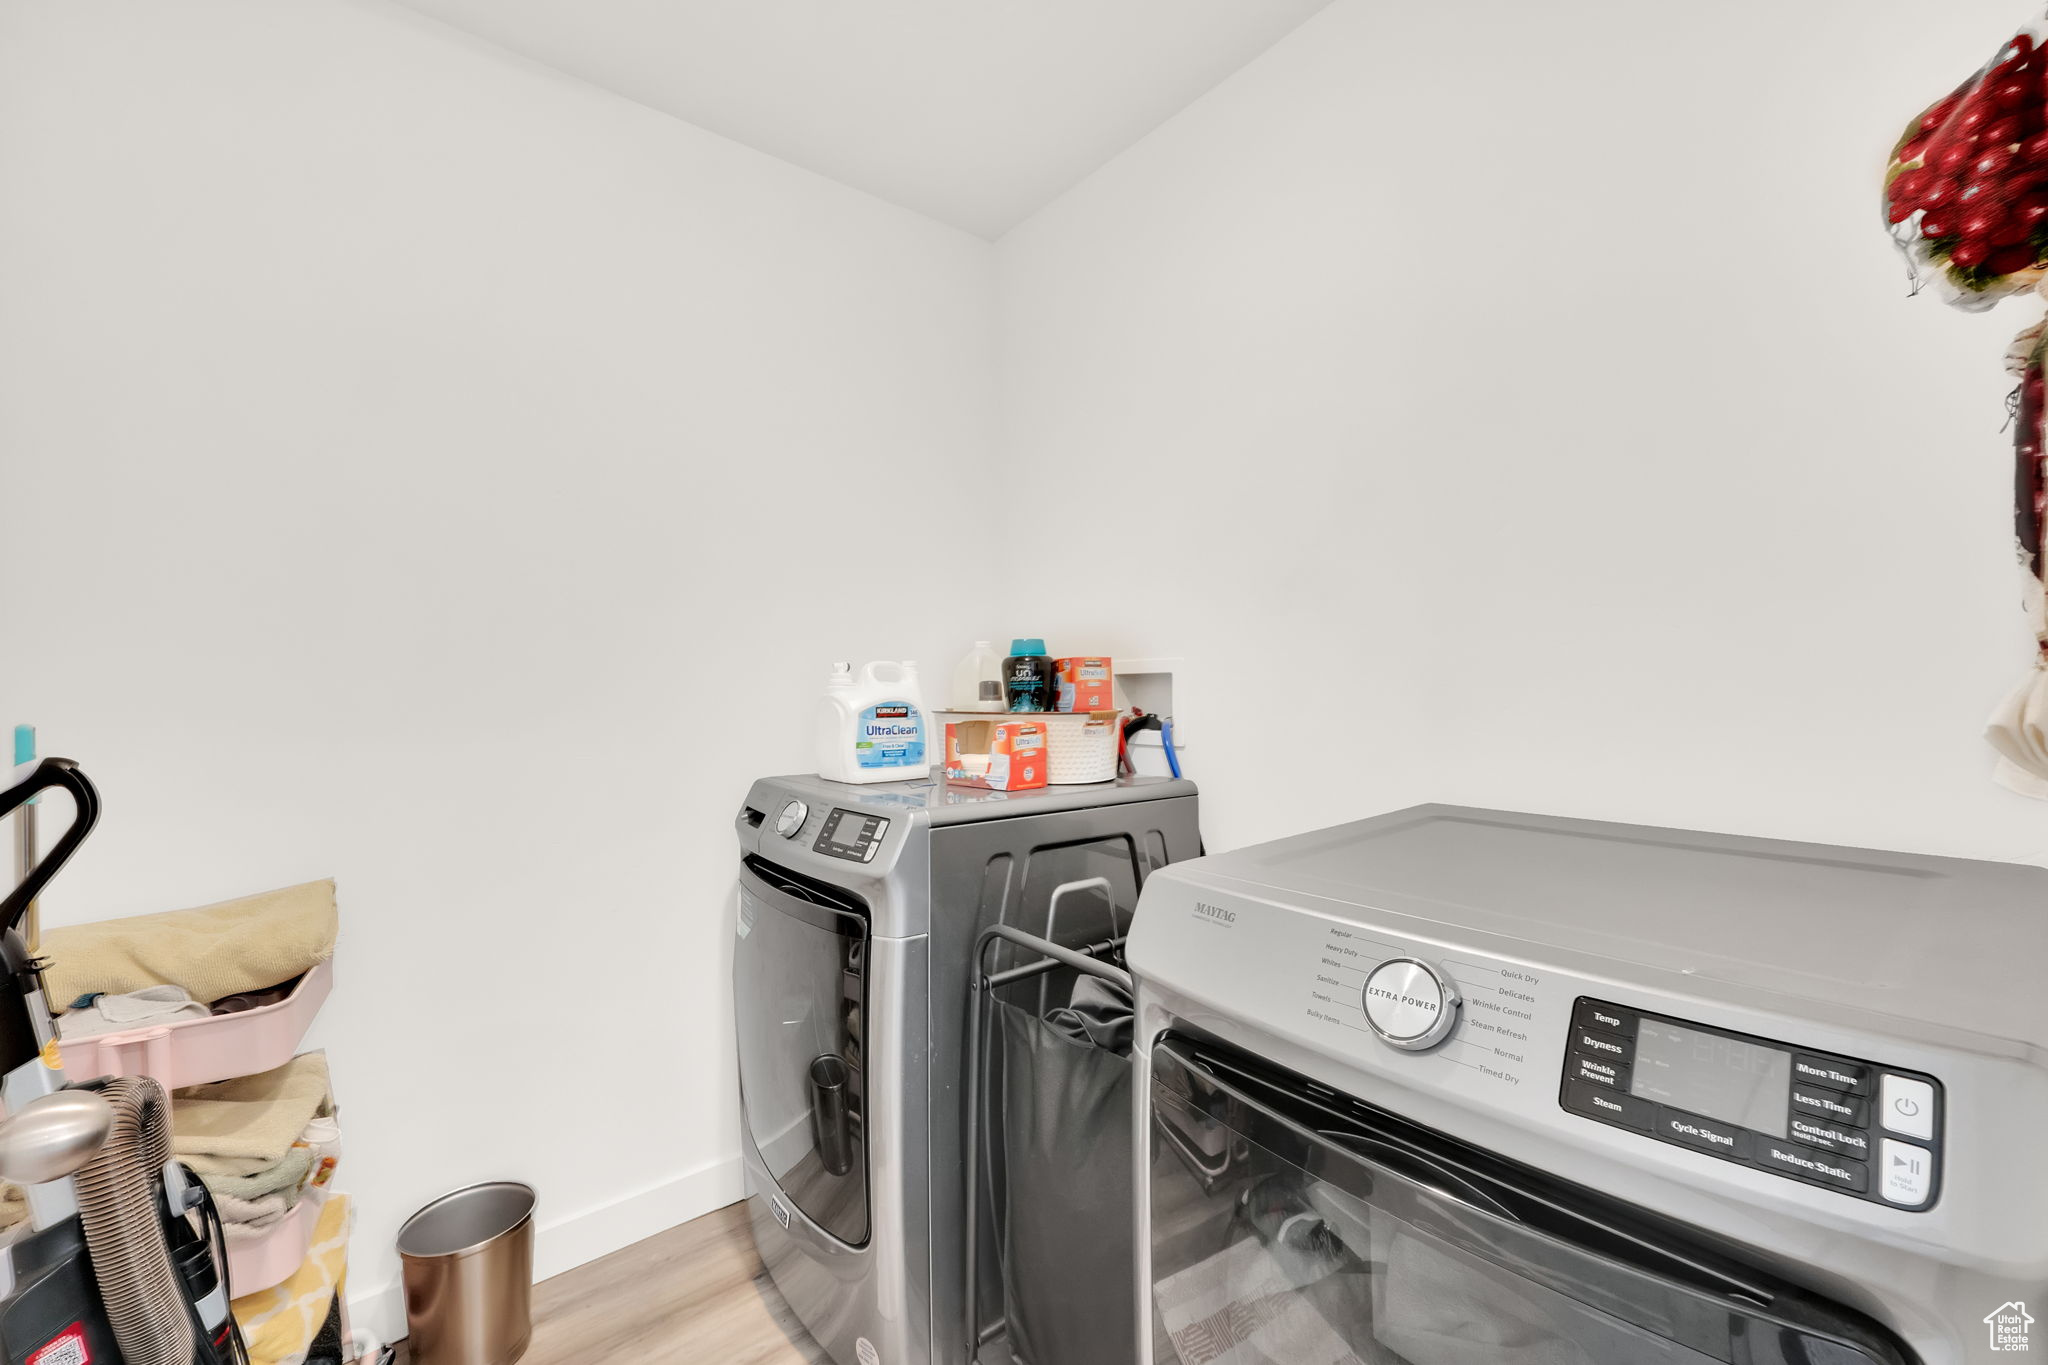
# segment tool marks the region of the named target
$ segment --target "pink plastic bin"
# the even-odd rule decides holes
[[[232,1292],[237,1298],[278,1285],[295,1273],[307,1256],[324,1202],[310,1193],[260,1239],[231,1242],[228,1253],[228,1269]]]
[[[331,960],[307,971],[287,999],[252,1010],[92,1036],[60,1043],[66,1078],[75,1081],[110,1075],[150,1075],[169,1090],[260,1073],[281,1066],[295,1056],[311,1021],[332,990],[333,972]]]

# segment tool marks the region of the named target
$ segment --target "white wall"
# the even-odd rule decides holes
[[[1121,490],[1121,538],[1065,522],[1054,545],[1091,552],[1101,595],[1082,600],[1045,578],[1020,591],[1015,617],[1062,647],[1189,657],[1207,698],[1190,725],[1213,846],[1429,799],[2029,861],[2048,861],[2048,809],[1993,787],[1981,722],[2032,657],[2013,576],[2002,352],[2038,304],[1970,318],[1907,290],[1876,210],[1881,161],[1904,121],[1985,59],[2022,15],[1998,1],[1670,5],[1339,2],[998,245],[1008,466],[1090,468]]]
[[[916,654],[937,678],[993,616],[1066,647],[1185,657],[1202,710],[1185,718],[1219,847],[1430,798],[2044,861],[2043,808],[1992,788],[1977,727],[2028,656],[2010,577],[2000,355],[2028,308],[1972,319],[1914,300],[1875,221],[1877,163],[1900,122],[1979,60],[2014,16],[1994,0],[1693,6],[1340,3],[1001,243],[997,250],[366,0],[17,0],[0,10],[1,720],[30,719],[104,785],[107,824],[47,902],[54,921],[147,911],[334,873],[345,908],[340,987],[321,1024],[349,1124],[348,1184],[365,1193],[353,1284],[375,1299],[398,1218],[430,1194],[487,1174],[531,1178],[544,1194],[543,1269],[566,1265],[719,1202],[736,1188],[726,973],[729,819],[749,776],[808,765],[802,717],[824,658]],[[1061,571],[932,572],[921,531],[980,502],[999,418],[1019,484],[1056,494],[1043,533]],[[864,490],[903,537],[842,549]]]
[[[964,478],[992,449],[989,246],[368,0],[13,0],[0,17],[0,510],[6,553],[0,719],[38,722],[48,750],[80,758],[106,794],[104,827],[46,899],[53,922],[161,910],[333,873],[344,913],[337,989],[313,1041],[329,1046],[348,1131],[344,1184],[364,1193],[351,1284],[360,1298],[391,1282],[396,1223],[427,1197],[482,1176],[521,1176],[541,1189],[543,1270],[598,1253],[737,1196],[727,974],[732,818],[753,775],[809,767],[808,709],[828,658],[918,656],[948,668],[974,585],[921,571],[920,529],[971,504]]]

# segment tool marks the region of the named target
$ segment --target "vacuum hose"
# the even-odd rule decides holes
[[[100,1155],[74,1177],[83,1230],[104,1307],[124,1365],[191,1365],[195,1351],[194,1333],[183,1283],[169,1256],[157,1188],[158,1179],[172,1153],[167,1098],[159,1082],[145,1077],[123,1077],[106,1082],[102,1092],[114,1111],[113,1129]]]

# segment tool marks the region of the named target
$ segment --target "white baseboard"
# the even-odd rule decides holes
[[[598,1259],[610,1253],[739,1200],[743,1194],[742,1161],[736,1156],[701,1167],[604,1206],[539,1226],[536,1230],[534,1276],[537,1282]],[[402,1284],[395,1282],[349,1295],[350,1326],[390,1343],[406,1334]]]

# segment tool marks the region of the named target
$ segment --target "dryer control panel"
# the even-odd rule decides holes
[[[891,823],[886,818],[844,808],[833,808],[826,817],[812,846],[814,852],[855,862],[866,863],[873,861]]]
[[[1559,1103],[1569,1112],[1746,1166],[1892,1207],[1924,1211],[1938,1198],[1942,1149],[1942,1086],[1934,1078],[1579,996],[1572,1017]]]

